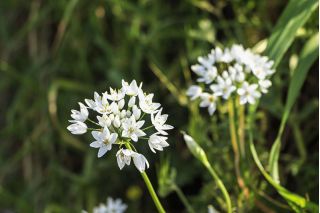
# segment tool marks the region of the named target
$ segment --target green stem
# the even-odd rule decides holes
[[[208,162],[206,164],[204,161],[204,164],[212,176],[214,180],[215,180],[223,195],[225,199],[227,207],[227,211],[228,213],[232,213],[232,209],[231,200],[229,194],[226,189],[222,181],[214,170]]]
[[[146,173],[145,172],[141,172],[141,175],[148,189],[150,194],[157,209],[159,213],[165,213],[165,211],[161,204],[159,199],[158,198],[152,185]],[[125,145],[128,149],[132,150],[130,143],[126,143]]]
[[[147,127],[141,130],[143,130],[144,131],[149,129],[155,126],[152,125]]]
[[[144,172],[142,172],[141,175],[146,185],[153,200],[154,204],[155,204],[157,209],[159,213],[165,213],[165,211],[157,196],[151,183],[146,173]]]
[[[187,209],[188,212],[191,213],[195,213],[194,209],[192,207],[189,203],[187,199],[179,187],[175,184],[173,185],[173,189],[177,194],[180,199]]]
[[[241,156],[244,157],[245,155],[245,106],[239,104],[238,108],[239,120],[239,127],[238,131],[239,139],[239,144]]]
[[[101,126],[99,124],[88,118],[87,119],[88,121],[96,125]]]

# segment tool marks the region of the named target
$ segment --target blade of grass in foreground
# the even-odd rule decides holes
[[[315,61],[318,57],[319,38],[318,33],[309,39],[309,40],[305,45],[301,52],[299,59],[298,65],[294,71],[292,78],[290,82],[286,103],[282,117],[279,131],[276,139],[272,147],[269,159],[269,163],[271,175],[274,180],[279,183],[278,159],[279,157],[281,145],[281,137],[283,132],[290,113],[291,109],[297,98],[299,94],[308,72],[310,68]]]
[[[277,182],[267,173],[262,164],[259,158],[254,145],[253,140],[253,136],[252,129],[254,118],[255,113],[254,112],[254,107],[252,107],[251,109],[250,107],[249,122],[249,142],[250,150],[252,154],[254,160],[261,173],[262,173],[265,178],[277,191],[287,202],[290,206],[295,212],[301,212],[301,210],[308,210],[312,212],[317,212],[319,211],[319,207],[315,203],[311,202],[304,198],[296,194],[291,192],[282,186]]]
[[[297,30],[304,25],[311,15],[314,12],[318,5],[318,0],[291,0],[286,7],[273,30],[271,37],[269,38],[267,48],[265,52],[266,55],[275,62],[274,67],[277,67],[283,56],[294,40]]]

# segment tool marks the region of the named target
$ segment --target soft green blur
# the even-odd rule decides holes
[[[162,153],[153,154],[146,145],[143,151],[152,166],[147,172],[156,189],[160,186],[161,201],[168,212],[187,212],[181,197],[185,196],[195,212],[207,212],[208,204],[222,212],[225,205],[222,194],[210,175],[193,157],[184,143],[180,130],[184,130],[194,137],[205,151],[208,159],[223,181],[231,197],[233,204],[247,212],[290,212],[289,206],[265,180],[253,162],[248,148],[245,165],[249,167],[243,174],[250,188],[250,197],[246,198],[239,187],[235,176],[233,155],[229,134],[227,114],[210,117],[205,110],[199,110],[195,103],[190,103],[184,93],[194,79],[189,69],[199,55],[206,55],[213,46],[228,46],[236,42],[263,52],[266,47],[266,41],[287,3],[279,0],[250,0],[246,1],[194,0],[175,1],[147,0],[51,0],[0,0],[0,212],[79,212],[83,209],[90,210],[108,197],[121,198],[129,207],[127,212],[156,212],[155,208],[142,179],[133,165],[120,171],[116,164],[115,149],[100,159],[96,159],[96,151],[88,146],[92,139],[91,135],[73,136],[66,130],[71,109],[78,107],[77,102],[93,97],[94,91],[103,92],[110,87],[120,87],[121,79],[142,81],[144,90],[155,93],[155,100],[163,104],[165,113],[169,114],[169,121],[175,128],[169,135],[170,146]],[[282,146],[279,161],[281,185],[315,202],[319,199],[318,104],[318,61],[311,67],[298,98],[292,109],[282,136]],[[298,57],[304,44],[318,29],[318,8],[304,26],[300,28],[293,43],[281,61],[273,78],[272,90],[262,98],[256,114],[258,120],[254,137],[256,141],[255,146],[264,165],[268,164],[269,152],[278,132],[287,94],[290,79],[299,61]]]

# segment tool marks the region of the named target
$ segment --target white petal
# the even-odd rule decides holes
[[[108,150],[108,147],[106,146],[101,146],[98,152],[98,156],[97,154],[98,158],[99,158],[103,156]]]
[[[101,147],[101,143],[97,141],[93,141],[95,142],[90,143],[90,147],[97,148]]]

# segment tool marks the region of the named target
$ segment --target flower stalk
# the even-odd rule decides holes
[[[234,161],[235,169],[237,180],[239,186],[243,191],[246,198],[249,198],[249,190],[246,186],[244,181],[241,175],[240,166],[240,155],[239,148],[238,137],[236,129],[235,116],[234,103],[232,99],[228,101],[229,122],[229,126],[231,141],[232,146],[234,153]]]
[[[141,172],[141,175],[147,187],[149,192],[156,207],[159,213],[165,213],[165,211],[154,189],[152,184],[149,179],[148,174],[147,176],[146,172]],[[129,143],[125,143],[126,148],[130,150],[132,150],[132,149]]]

